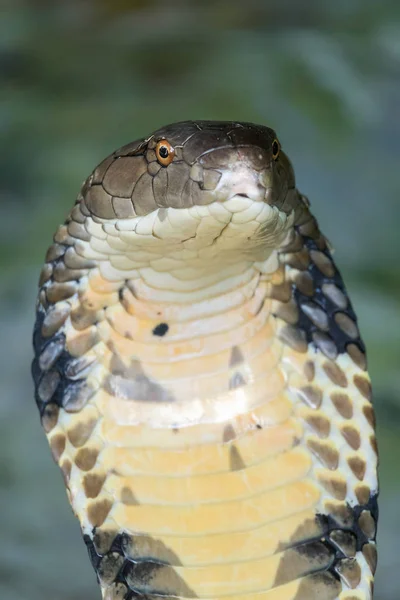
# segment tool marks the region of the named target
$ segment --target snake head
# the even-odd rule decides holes
[[[294,173],[289,160],[281,149],[275,132],[270,128],[248,123],[200,121],[175,123],[159,129],[147,138],[130,143],[116,151],[99,165],[88,180],[86,186],[86,203],[93,214],[101,218],[126,218],[145,215],[157,208],[189,208],[196,205],[208,205],[215,201],[224,202],[237,195],[249,198],[258,202],[265,202],[284,210],[287,193],[295,187]],[[159,148],[171,157],[162,158],[158,151]]]
[[[154,220],[153,235],[162,238],[168,237],[161,224],[179,209],[179,218],[174,214],[175,223],[180,222],[173,233],[168,228],[168,236],[181,241],[193,236],[189,223],[195,217],[211,217],[202,226],[202,244],[205,236],[211,244],[224,232],[227,236],[226,226],[233,221],[240,230],[237,239],[243,250],[243,242],[251,240],[256,247],[277,247],[293,222],[294,211],[303,203],[296,189],[293,170],[289,160],[281,148],[275,132],[270,128],[249,123],[201,121],[190,121],[172,124],[159,129],[146,138],[130,143],[116,151],[99,165],[84,184],[81,200],[94,219],[120,221],[124,230],[135,229],[140,219],[151,215]],[[235,235],[234,227],[229,236]]]

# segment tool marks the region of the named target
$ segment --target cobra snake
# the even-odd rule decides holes
[[[69,500],[81,527],[104,600],[155,600],[195,598],[213,600],[371,600],[376,562],[377,484],[377,452],[370,382],[355,314],[328,244],[310,210],[309,200],[296,189],[293,169],[272,129],[250,123],[194,121],[171,124],[112,153],[86,179],[73,209],[57,231],[41,272],[34,339],[33,373],[41,419],[54,458],[63,473]]]

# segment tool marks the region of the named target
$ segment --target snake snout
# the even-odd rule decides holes
[[[233,198],[245,200],[249,200],[255,202],[264,202],[267,191],[264,181],[268,180],[268,177],[261,177],[259,172],[244,163],[237,163],[235,166],[223,171],[221,178],[215,190],[216,199],[221,202],[229,201]]]

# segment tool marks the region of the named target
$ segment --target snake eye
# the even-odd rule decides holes
[[[155,149],[156,156],[159,163],[163,166],[168,166],[172,161],[175,155],[174,149],[167,140],[163,139],[158,142]]]
[[[278,158],[280,150],[280,145],[277,139],[274,139],[273,143],[272,144],[272,156],[275,161]]]

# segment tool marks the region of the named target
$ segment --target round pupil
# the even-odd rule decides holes
[[[159,148],[159,155],[164,159],[168,157],[169,153],[168,148],[164,145]]]
[[[277,155],[278,154],[279,148],[278,144],[275,140],[273,143],[272,150],[274,155]]]

